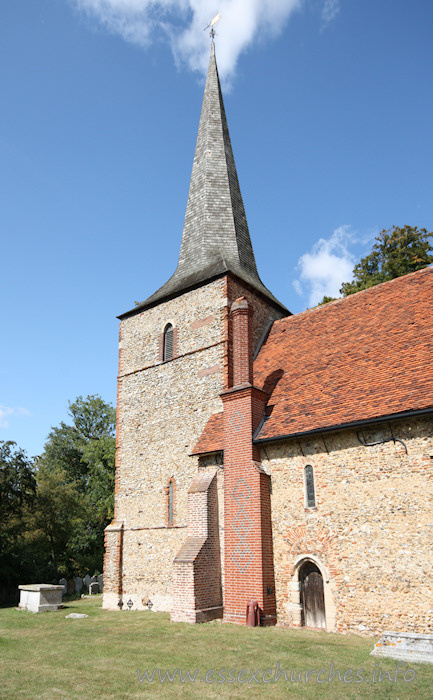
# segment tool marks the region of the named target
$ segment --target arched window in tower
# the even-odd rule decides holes
[[[167,324],[164,331],[163,346],[163,361],[167,361],[173,359],[173,327],[171,324]]]
[[[315,508],[316,506],[315,492],[313,467],[311,465],[307,465],[304,469],[304,478],[305,500],[305,504],[307,508]]]

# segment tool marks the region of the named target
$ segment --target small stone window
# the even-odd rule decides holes
[[[163,344],[163,361],[167,361],[173,359],[173,327],[171,324],[167,324],[164,331]]]
[[[316,503],[315,493],[314,476],[313,468],[311,465],[307,465],[304,469],[304,479],[305,501],[305,507],[310,508],[316,508]]]
[[[172,476],[165,490],[166,492],[166,508],[167,506],[166,515],[166,523],[167,527],[172,527],[174,523],[175,505],[175,481]]]

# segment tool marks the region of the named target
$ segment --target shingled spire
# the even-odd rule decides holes
[[[192,287],[230,271],[251,285],[281,308],[285,309],[261,282],[257,269],[251,242],[231,145],[216,62],[214,45],[212,41],[210,58],[199,126],[178,265],[174,274],[160,289],[134,310],[137,310],[187,290]]]

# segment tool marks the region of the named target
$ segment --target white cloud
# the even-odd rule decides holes
[[[203,31],[213,17],[221,10],[222,19],[216,26],[218,37],[217,42],[218,65],[221,72],[226,78],[234,73],[239,55],[254,41],[259,41],[281,32],[292,13],[303,5],[306,0],[69,0],[74,6],[99,22],[110,32],[119,34],[126,40],[146,47],[156,41],[165,40],[169,42],[177,63],[185,63],[193,70],[205,72],[207,68],[210,42],[209,31]]]
[[[326,27],[329,23],[333,21],[338,14],[340,10],[340,0],[325,0],[324,5],[322,11],[322,18],[323,26]]]
[[[9,428],[9,423],[8,419],[10,416],[23,415],[31,415],[27,409],[20,407],[8,407],[0,404],[0,428]]]
[[[355,258],[349,249],[350,245],[355,242],[355,238],[348,225],[338,227],[329,239],[320,238],[310,251],[301,256],[298,262],[297,268],[300,272],[299,278],[293,282],[294,287],[298,294],[303,295],[305,286],[309,295],[309,306],[316,306],[324,295],[338,297],[341,284],[352,279],[352,272],[355,262]]]

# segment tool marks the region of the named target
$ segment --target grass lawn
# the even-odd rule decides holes
[[[196,626],[169,622],[168,613],[102,611],[100,595],[66,603],[63,610],[53,613],[35,614],[10,608],[0,609],[0,649],[1,677],[0,696],[3,700],[24,698],[117,699],[149,697],[164,698],[241,698],[248,694],[249,698],[380,698],[407,699],[433,697],[433,665],[415,664],[416,678],[406,683],[401,672],[396,683],[387,679],[378,682],[378,673],[388,671],[394,679],[396,661],[369,656],[376,639],[283,628],[248,628],[215,622]],[[146,679],[139,683],[137,671],[151,673],[154,668],[174,673],[176,669],[198,671],[196,681],[181,682],[176,672],[176,681],[161,683],[157,674],[152,682]],[[337,672],[333,680],[328,680],[331,663],[334,672],[339,671],[342,677],[352,668],[352,682],[339,681]],[[316,683],[315,674],[305,683],[305,671],[325,669],[319,677],[326,682]],[[287,671],[289,680],[285,682],[283,674],[275,683],[276,665]],[[85,612],[88,619],[64,619],[71,612]],[[369,680],[355,683],[356,673],[360,668]],[[255,674],[260,668],[260,685],[250,674],[251,668]],[[268,683],[261,682],[265,669],[272,669],[265,677]],[[290,682],[290,673],[295,680],[300,671],[303,679]],[[208,678],[212,683],[201,680],[211,668]],[[404,674],[410,667],[406,664],[402,669]]]

